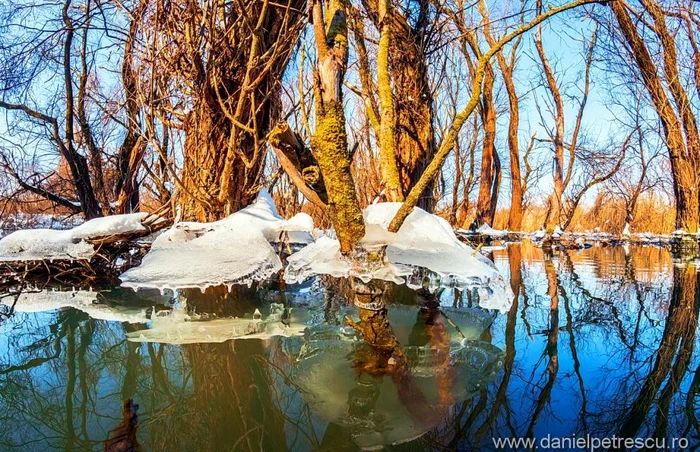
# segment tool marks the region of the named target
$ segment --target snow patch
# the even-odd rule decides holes
[[[117,215],[94,219],[86,222],[81,225],[69,230],[39,229],[31,229],[15,231],[0,240],[0,261],[65,260],[88,260],[95,254],[94,246],[86,242],[87,239],[102,237],[111,235],[147,231],[142,222],[149,213],[133,213],[135,214]]]
[[[478,228],[476,232],[482,235],[498,238],[507,236],[508,231],[494,229],[489,224],[484,224]]]
[[[241,284],[251,284],[256,281],[267,279],[282,269],[282,263],[270,242],[278,242],[284,232],[290,234],[289,241],[296,243],[307,243],[312,241],[313,221],[309,215],[301,213],[286,221],[278,215],[274,203],[267,192],[262,190],[253,204],[219,221],[208,223],[180,222],[158,236],[140,266],[131,269],[120,276],[123,286],[135,289],[144,288],[154,288],[163,291],[167,289],[199,288],[203,290],[210,286]]]

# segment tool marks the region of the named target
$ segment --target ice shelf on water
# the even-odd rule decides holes
[[[468,400],[483,387],[493,381],[498,371],[502,368],[503,352],[491,344],[479,341],[467,341],[450,347],[447,355],[442,353],[443,349],[430,343],[420,346],[404,345],[404,350],[409,363],[401,377],[375,376],[357,371],[353,364],[353,359],[362,357],[363,342],[330,337],[328,331],[318,336],[311,327],[303,339],[293,338],[289,340],[301,341],[290,379],[299,387],[302,396],[316,414],[349,430],[351,440],[363,450],[380,449],[384,446],[400,444],[421,436],[443,421],[451,406],[459,402]]]
[[[281,304],[272,303],[270,307],[270,314],[264,317],[257,309],[253,316],[207,320],[199,320],[196,315],[192,316],[186,314],[182,311],[175,310],[166,316],[154,316],[148,329],[131,332],[127,334],[128,340],[134,342],[151,342],[175,344],[208,343],[220,343],[233,339],[241,338],[250,339],[264,339],[277,336],[288,337],[302,335],[307,326],[308,314],[304,308],[286,308]]]
[[[78,226],[68,230],[40,229],[29,229],[15,231],[0,240],[0,261],[66,260],[88,260],[94,255],[95,249],[93,245],[89,244],[86,240],[117,234],[123,234],[147,231],[142,222],[149,214],[144,212],[131,214],[109,216],[90,220]]]
[[[286,282],[292,284],[301,282],[315,275],[328,275],[336,277],[357,277],[365,281],[376,279],[408,284],[412,288],[422,287],[423,277],[429,277],[431,288],[442,287],[474,288],[478,292],[480,306],[505,312],[511,307],[513,295],[509,285],[489,260],[458,240],[451,226],[443,219],[415,207],[396,234],[387,231],[389,225],[402,203],[379,203],[368,206],[363,212],[367,231],[361,243],[368,250],[386,247],[385,261],[371,263],[350,259],[341,255],[338,241],[327,236],[321,238],[289,257],[284,276]]]
[[[253,204],[219,221],[208,223],[180,222],[158,236],[140,265],[129,270],[120,276],[122,286],[137,289],[141,288],[168,289],[199,288],[203,290],[210,286],[240,284],[250,284],[256,281],[267,279],[283,268],[277,253],[270,243],[279,241],[284,233],[289,234],[289,242],[307,243],[312,241],[313,221],[309,215],[301,212],[287,221],[280,217],[270,196],[266,190],[262,190]]]
[[[148,321],[146,309],[104,304],[98,302],[98,292],[81,290],[75,291],[42,290],[40,291],[29,291],[20,293],[15,303],[15,295],[8,294],[0,298],[0,304],[11,307],[14,303],[14,311],[31,313],[53,311],[65,308],[73,308],[85,313],[95,320],[102,320],[115,322],[144,323]]]

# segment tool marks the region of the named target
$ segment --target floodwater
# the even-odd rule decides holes
[[[10,316],[5,306],[0,317],[0,450],[102,450],[110,432],[122,422],[122,401],[130,399],[139,405],[136,437],[142,451],[309,450],[513,450],[517,447],[498,447],[501,439],[533,439],[540,450],[561,444],[560,450],[625,449],[616,438],[636,438],[636,445],[694,451],[700,447],[700,353],[697,348],[700,277],[695,265],[674,263],[668,251],[651,247],[596,247],[579,251],[560,251],[548,256],[529,244],[515,244],[490,256],[518,294],[509,312],[499,313],[479,308],[473,296],[446,291],[441,294],[442,314],[418,310],[423,295],[398,286],[390,289],[388,318],[407,364],[391,364],[342,325],[343,315],[356,315],[355,308],[344,306],[343,285],[325,281],[292,290],[285,299],[274,290],[240,289],[225,297],[216,291],[186,293],[176,302],[166,295],[113,290],[101,292],[45,292],[27,295]],[[229,338],[254,333],[254,338]],[[1,300],[12,305],[13,296]]]

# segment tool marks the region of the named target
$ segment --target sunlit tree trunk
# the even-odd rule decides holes
[[[364,235],[365,229],[362,213],[357,197],[353,178],[350,170],[351,164],[351,156],[348,147],[342,96],[342,86],[347,67],[348,49],[348,36],[344,0],[331,0],[324,4],[319,0],[315,0],[312,11],[314,32],[318,57],[315,80],[316,115],[316,129],[311,140],[311,146],[323,176],[328,197],[329,211],[343,254],[349,253]]]
[[[564,192],[565,188],[564,175],[564,105],[552,67],[545,53],[541,37],[541,27],[537,32],[535,40],[535,44],[545,77],[546,82],[554,103],[554,133],[552,139],[552,145],[554,149],[553,165],[552,169],[553,187],[553,192],[550,196],[548,202],[548,208],[544,226],[547,232],[551,234],[560,223]]]
[[[404,193],[408,193],[416,183],[437,151],[434,124],[434,103],[428,75],[428,63],[425,51],[429,41],[428,30],[431,22],[428,15],[429,1],[419,0],[417,7],[417,17],[414,25],[409,24],[406,18],[397,14],[393,23],[393,34],[395,38],[392,42],[391,65],[394,83],[396,107],[398,164]],[[420,195],[417,206],[429,212],[435,208],[435,180]]]
[[[121,145],[117,157],[118,172],[115,189],[115,195],[117,199],[115,213],[122,214],[132,212],[138,209],[140,198],[139,194],[138,171],[141,166],[146,148],[146,143],[143,141],[139,126],[140,122],[141,107],[138,100],[138,76],[134,67],[134,59],[136,35],[147,8],[148,0],[140,0],[137,7],[131,12],[132,16],[125,44],[124,59],[122,63],[121,77],[126,100],[126,124],[127,132]]]
[[[491,58],[507,44],[527,31],[535,27],[547,19],[559,13],[583,4],[588,0],[577,0],[558,7],[553,7],[538,15],[531,21],[520,26],[500,39],[496,44],[491,46],[486,52],[479,56],[474,72],[474,77],[472,81],[470,97],[464,108],[455,115],[440,144],[433,158],[427,166],[414,186],[407,195],[403,204],[389,225],[389,231],[396,232],[401,226],[419,200],[421,194],[438,175],[448,155],[454,148],[454,144],[464,124],[477,107],[481,94],[481,86],[484,80],[486,66]]]
[[[500,176],[500,164],[495,147],[496,125],[496,115],[493,97],[493,91],[495,76],[491,64],[486,64],[481,105],[481,112],[484,135],[482,151],[479,192],[477,202],[476,222],[480,225],[486,224],[493,225],[498,192],[497,187]]]
[[[508,139],[509,156],[511,179],[511,201],[508,222],[508,229],[512,231],[520,231],[522,228],[523,204],[523,189],[521,172],[518,134],[519,122],[519,102],[512,76],[512,68],[508,69],[502,65],[502,73],[508,96],[509,102],[510,115],[508,127]]]
[[[378,15],[380,34],[377,56],[377,80],[379,99],[381,111],[379,137],[380,166],[386,193],[387,200],[393,202],[403,201],[404,195],[399,174],[396,137],[396,123],[394,109],[394,99],[389,66],[389,55],[392,42],[392,32],[391,21],[394,12],[388,0],[378,0]]]
[[[364,0],[362,4],[366,13],[380,32],[377,60],[377,85],[376,90],[379,94],[381,110],[373,102],[371,71],[365,44],[365,36],[360,17],[354,18],[353,29],[355,34],[360,74],[369,114],[382,119],[374,127],[379,138],[382,157],[382,168],[387,200],[397,200],[396,191],[401,191],[401,200],[412,188],[436,151],[434,120],[433,97],[429,82],[426,48],[430,39],[428,32],[431,23],[429,15],[429,2],[425,0],[415,2],[415,15],[408,16],[400,9],[388,7],[389,15],[382,13],[388,3],[384,0]],[[420,197],[418,207],[432,212],[435,201],[433,182]],[[393,131],[393,143],[388,143],[387,128]]]

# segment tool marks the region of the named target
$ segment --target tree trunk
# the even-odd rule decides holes
[[[389,28],[391,38],[389,46],[389,69],[393,83],[393,105],[395,149],[402,193],[402,197],[412,189],[437,151],[437,145],[435,141],[433,95],[429,84],[427,57],[425,53],[428,37],[427,32],[430,25],[429,10],[429,1],[419,0],[416,9],[416,18],[414,23],[409,23],[409,19],[396,9],[392,9],[389,22],[381,20],[380,8],[383,0],[363,0],[364,9],[379,30]],[[434,179],[420,195],[417,206],[431,213],[435,206],[435,183]],[[381,74],[378,69],[378,82],[381,98],[382,82],[379,78]],[[380,40],[380,51],[383,44]]]
[[[128,35],[126,39],[121,75],[123,87],[126,99],[126,110],[127,118],[126,123],[127,133],[120,147],[117,158],[118,171],[115,192],[117,199],[117,206],[115,210],[116,214],[124,214],[138,210],[140,201],[137,177],[146,149],[146,143],[141,139],[140,126],[140,116],[141,110],[137,96],[138,76],[134,68],[134,46],[139,25],[145,14],[148,4],[146,0],[141,0],[133,12]]]
[[[414,26],[410,26],[403,17],[397,17],[394,22],[392,48],[390,56],[392,73],[394,81],[396,108],[398,164],[404,193],[409,193],[429,164],[438,149],[435,141],[433,96],[429,81],[427,57],[425,53],[426,37],[429,21],[427,10],[429,5],[428,1],[420,0],[418,18]],[[433,180],[423,191],[416,206],[432,213],[435,206],[435,198],[436,180]]]
[[[522,228],[523,204],[523,192],[521,170],[520,165],[518,131],[519,125],[519,103],[512,77],[512,69],[506,67],[505,62],[501,65],[502,69],[502,73],[509,101],[509,107],[510,115],[508,127],[508,135],[507,139],[508,143],[511,179],[511,201],[508,222],[508,229],[511,231],[520,231]],[[499,53],[499,63],[501,58]]]
[[[537,30],[535,45],[541,62],[547,85],[555,105],[554,114],[554,134],[551,140],[554,148],[554,154],[552,174],[553,180],[553,192],[549,198],[547,215],[545,221],[545,229],[549,237],[556,227],[560,225],[563,202],[564,191],[566,187],[564,176],[564,107],[562,99],[553,70],[545,53],[541,38],[541,28]],[[571,158],[573,162],[573,153]]]
[[[86,158],[78,153],[74,146],[74,123],[75,111],[71,62],[71,55],[72,43],[75,31],[73,22],[68,13],[72,0],[66,0],[62,10],[62,17],[66,32],[63,59],[64,83],[66,99],[65,122],[65,143],[58,143],[63,155],[70,168],[74,186],[80,202],[82,211],[86,219],[90,219],[102,216],[102,212],[94,192],[90,178],[90,172]],[[55,132],[56,140],[61,141]]]
[[[329,212],[340,244],[341,253],[349,254],[364,235],[365,229],[363,216],[356,194],[354,181],[350,169],[352,161],[348,148],[342,94],[342,84],[345,76],[348,54],[347,27],[343,0],[331,0],[326,4],[324,21],[324,9],[320,0],[315,0],[312,12],[315,38],[318,55],[318,64],[315,91],[316,95],[316,131],[310,142],[323,177],[328,197]]]
[[[304,0],[289,0],[277,3],[246,0],[229,4],[213,1],[182,0],[183,5],[172,5],[162,14],[169,43],[177,48],[171,62],[172,70],[186,74],[183,82],[190,86],[186,93],[192,106],[182,121],[185,134],[183,170],[177,193],[182,220],[207,221],[218,220],[248,205],[256,195],[255,191],[263,172],[266,151],[264,140],[269,130],[278,121],[280,110],[280,81],[303,28],[305,4]]]
[[[233,165],[228,183],[229,190],[223,202],[219,202],[220,192],[220,179],[224,170],[224,155],[229,146],[235,146],[243,153],[252,154],[252,138],[235,144],[229,142],[233,126],[222,111],[205,100],[201,100],[194,108],[187,121],[187,132],[184,147],[184,163],[182,182],[178,197],[182,220],[206,222],[218,220],[250,204],[255,199],[255,194],[248,191],[258,180],[263,164],[263,159],[257,159],[249,169],[242,160],[236,160]],[[263,125],[274,112],[265,112],[260,119]]]
[[[391,202],[401,202],[404,198],[397,160],[396,125],[394,109],[394,100],[389,67],[389,54],[392,41],[391,19],[394,12],[389,4],[389,0],[378,0],[378,12],[380,28],[380,36],[377,54],[377,81],[381,113],[379,136],[381,171],[385,188],[387,200]]]
[[[492,226],[497,203],[500,174],[500,161],[497,156],[495,147],[496,129],[496,119],[495,106],[493,100],[493,89],[495,77],[492,66],[487,64],[485,70],[481,109],[482,122],[484,131],[479,192],[477,203],[476,221],[480,225],[487,224]]]

